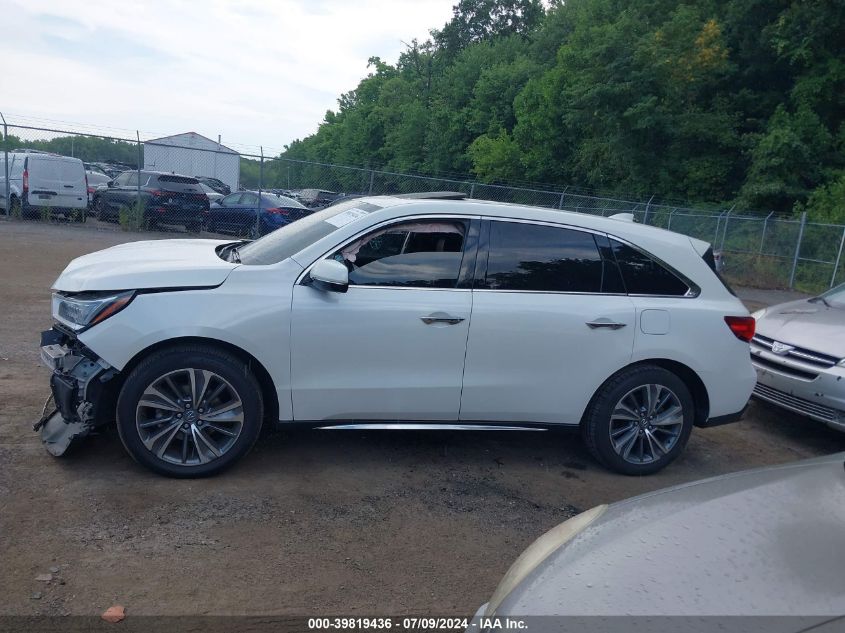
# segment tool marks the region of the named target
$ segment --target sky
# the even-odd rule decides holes
[[[158,0],[109,2],[95,0],[0,0],[0,110],[10,122],[74,129],[125,136],[140,130],[142,138],[194,131],[246,152],[265,146],[265,154],[275,154],[293,140],[314,132],[328,109],[336,109],[339,95],[353,89],[368,72],[367,61],[373,55],[393,63],[411,39],[426,40],[430,28],[439,28],[450,19],[453,0],[207,0],[188,2]]]

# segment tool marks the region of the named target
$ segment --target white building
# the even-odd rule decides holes
[[[239,189],[240,157],[237,152],[195,132],[189,132],[150,140],[144,143],[144,169],[158,171],[172,172],[188,176],[201,176],[217,178],[231,187],[233,192]]]

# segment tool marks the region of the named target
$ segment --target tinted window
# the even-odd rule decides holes
[[[456,288],[459,275],[467,226],[464,222],[455,220],[433,221],[405,223],[378,230],[345,246],[334,255],[335,259],[344,262],[350,270],[350,285],[371,285],[395,287]]]
[[[221,199],[220,203],[224,205],[238,205],[242,194],[240,193],[234,193]]]
[[[569,292],[601,292],[603,271],[603,263],[592,234],[568,229],[540,225],[495,221],[491,223],[489,253],[485,287],[500,290],[523,290]]]
[[[612,247],[617,262],[621,270],[628,294],[676,296],[683,296],[689,291],[688,286],[673,273],[645,254],[623,243],[610,239]]]
[[[241,205],[257,205],[258,201],[258,196],[254,193],[243,193],[240,202]]]

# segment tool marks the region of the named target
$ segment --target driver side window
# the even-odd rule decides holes
[[[379,229],[345,246],[334,254],[333,258],[345,264],[350,271],[349,278],[350,286],[408,287],[431,288],[455,288],[458,281],[468,225],[466,221],[453,219],[433,220],[400,223]]]

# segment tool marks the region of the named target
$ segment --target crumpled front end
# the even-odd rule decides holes
[[[52,396],[41,418],[34,426],[35,431],[40,431],[45,448],[54,456],[62,456],[73,443],[86,436],[95,428],[114,419],[118,372],[81,343],[72,333],[55,326],[41,333],[41,360],[52,372],[50,383]]]

